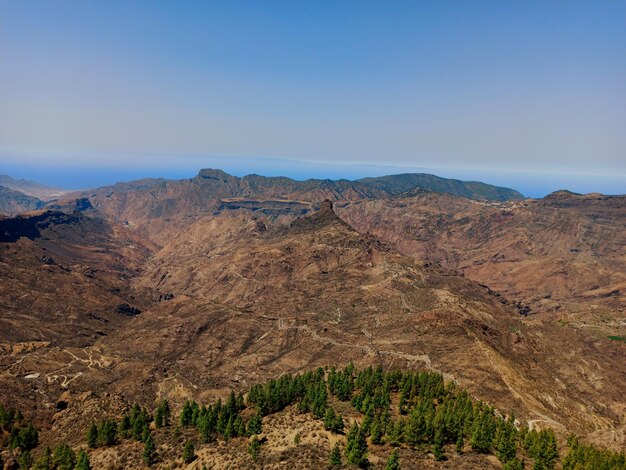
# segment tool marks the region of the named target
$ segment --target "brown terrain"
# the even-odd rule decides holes
[[[166,396],[176,409],[189,397],[204,403],[282,374],[347,363],[437,371],[504,413],[513,413],[532,428],[552,427],[562,438],[572,432],[606,447],[626,449],[626,343],[618,340],[626,334],[626,197],[557,193],[540,200],[524,199],[498,188],[495,201],[478,194],[474,199],[413,188],[406,192],[406,179],[358,182],[231,176],[217,170],[203,170],[196,178],[181,181],[147,180],[102,188],[48,204],[43,210],[0,220],[0,383],[4,404],[18,406],[37,421],[47,442],[81,445],[89,422],[105,415],[117,416],[136,401],[150,407]],[[261,466],[279,469],[297,453],[304,468],[325,466],[332,438],[320,425],[289,409],[264,419],[268,442]],[[244,441],[201,446],[195,466],[246,467]],[[494,458],[470,453],[439,464],[424,453],[402,456],[416,468],[499,468]],[[91,458],[97,469],[116,461],[119,468],[141,467],[141,444],[129,443],[109,449],[97,449]],[[385,464],[385,448],[370,458],[374,465]],[[294,447],[291,436],[298,432],[303,436],[301,447]]]
[[[624,314],[626,303],[626,196],[578,195],[564,191],[554,193],[540,200],[527,200],[504,203],[471,201],[467,199],[419,192],[406,197],[344,204],[338,209],[339,215],[358,230],[371,233],[395,247],[399,252],[420,260],[427,260],[485,285],[502,295],[523,314],[549,312],[541,319],[558,320],[562,325],[585,330],[585,334],[604,339],[609,335],[622,335],[626,332]]]

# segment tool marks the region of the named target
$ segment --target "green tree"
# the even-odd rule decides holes
[[[32,467],[33,463],[33,459],[29,450],[23,450],[20,455],[18,461],[20,468],[25,469],[29,469]]]
[[[128,438],[130,434],[130,430],[132,429],[132,426],[130,417],[126,414],[124,414],[118,425],[118,434],[123,438]]]
[[[372,423],[370,430],[372,444],[379,445],[382,443],[383,432],[382,425],[381,421],[379,417],[376,417]]]
[[[193,407],[191,402],[190,401],[186,401],[181,411],[180,416],[180,422],[181,426],[188,426],[192,423],[193,415]]]
[[[189,463],[193,461],[195,458],[195,449],[193,441],[189,440],[188,440],[185,445],[183,449],[183,451],[182,458],[185,463]]]
[[[329,431],[333,431],[334,426],[336,417],[336,414],[334,408],[330,407],[328,407],[324,416],[323,424],[324,424],[325,429]]]
[[[385,470],[400,470],[401,466],[400,468],[399,458],[397,453],[397,449],[394,449],[389,456],[387,461],[386,463]]]
[[[147,424],[145,424],[143,429],[141,438],[141,442],[145,443],[147,439],[151,436],[151,432]]]
[[[501,462],[505,463],[516,457],[517,437],[515,428],[507,422],[504,422],[500,424],[496,433],[495,443],[496,447],[496,455]]]
[[[66,444],[61,444],[55,448],[53,455],[53,463],[58,470],[73,470],[76,462],[75,455],[72,449]]]
[[[458,454],[462,454],[463,453],[464,445],[464,439],[462,434],[460,432],[457,438],[455,446],[456,446],[456,451]]]
[[[38,445],[38,432],[32,423],[29,423],[27,427],[20,429],[18,436],[20,448],[26,450],[30,450],[34,448]]]
[[[110,446],[116,443],[117,423],[113,420],[105,419],[100,425],[98,432],[98,444],[102,446]]]
[[[168,399],[163,399],[155,411],[155,424],[157,428],[163,427],[164,426],[168,426],[170,423],[170,417],[171,411],[169,405]]]
[[[486,412],[481,412],[473,422],[470,440],[470,444],[473,450],[482,453],[487,453],[491,450],[493,439],[493,417]]]
[[[134,420],[131,419],[132,423],[132,438],[138,441],[142,441],[143,433],[144,429],[147,425],[145,417],[143,413],[138,414]]]
[[[332,407],[327,407],[324,417],[323,423],[326,430],[336,433],[339,433],[343,431],[344,424],[342,415],[336,413]]]
[[[338,443],[337,442],[333,448],[332,448],[329,459],[329,462],[331,466],[341,466],[342,464],[342,459],[341,450]]]
[[[49,446],[46,446],[42,454],[39,458],[32,469],[36,470],[52,470],[53,464],[52,452]]]
[[[541,445],[540,454],[540,460],[542,461],[544,468],[551,470],[555,468],[556,462],[558,458],[558,450],[557,445],[556,438],[552,430],[547,430],[540,433],[540,441]]]
[[[250,456],[253,461],[257,461],[260,451],[261,444],[256,435],[253,435],[247,447],[247,452]]]
[[[260,434],[262,431],[262,423],[261,418],[259,414],[255,414],[252,418],[251,417],[247,424],[247,433],[249,436],[257,434]]]
[[[347,437],[346,456],[349,463],[359,466],[365,464],[367,452],[367,445],[365,433],[360,429],[358,423],[354,423],[349,432]]]
[[[87,444],[89,448],[95,448],[97,447],[98,435],[98,430],[97,425],[93,422],[92,422],[89,429],[87,436]]]
[[[524,466],[522,462],[522,461],[517,458],[513,458],[507,462],[503,465],[503,470],[524,470]]]
[[[246,426],[244,421],[241,415],[237,414],[233,424],[234,435],[237,436],[245,436],[246,434]]]
[[[162,411],[160,404],[155,410],[154,415],[154,419],[155,425],[158,429],[164,426],[164,419]]]
[[[147,466],[151,466],[155,461],[156,453],[156,449],[155,444],[150,433],[144,441],[143,458],[144,462]],[[193,456],[193,449],[192,454]]]
[[[426,435],[426,424],[425,417],[420,408],[416,406],[411,411],[404,432],[406,443],[413,447],[415,447],[422,442]]]
[[[91,467],[89,459],[87,454],[84,450],[80,450],[77,457],[76,463],[75,470],[91,470]]]
[[[436,460],[440,461],[444,459],[443,446],[443,434],[440,428],[435,431],[433,447],[433,454]]]
[[[394,422],[390,422],[387,428],[388,430],[387,439],[386,439],[389,444],[393,446],[399,446],[402,441],[404,433],[404,426],[403,419],[401,418]]]

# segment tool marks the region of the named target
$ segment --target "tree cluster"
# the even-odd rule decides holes
[[[562,465],[563,470],[626,470],[626,455],[623,453],[618,453],[599,449],[592,445],[581,444],[576,436],[571,436],[568,440],[568,452],[563,460]]]
[[[6,408],[0,403],[0,430],[9,434],[8,441],[8,445],[9,449],[20,449],[21,452],[29,451],[37,446],[39,441],[38,431],[31,422],[26,423],[20,411]]]
[[[202,442],[210,442],[218,436],[226,440],[237,437],[249,436],[260,433],[262,428],[261,420],[258,414],[252,417],[246,422],[240,413],[246,408],[242,394],[236,395],[232,391],[225,403],[220,399],[213,404],[200,406],[194,401],[188,401],[184,404],[179,417],[181,426],[192,426],[197,428]]]
[[[224,402],[220,399],[210,405],[202,405],[190,400],[185,402],[178,416],[179,426],[196,428],[201,442],[250,436],[246,450],[253,460],[258,459],[261,448],[262,417],[281,411],[290,406],[321,420],[326,430],[336,433],[344,433],[344,417],[335,410],[349,404],[360,413],[360,418],[348,427],[345,448],[335,445],[331,450],[329,462],[332,466],[342,465],[344,457],[349,464],[367,466],[368,445],[388,444],[395,448],[430,450],[437,460],[444,460],[452,447],[461,454],[468,445],[474,452],[494,454],[502,463],[505,470],[521,470],[527,462],[535,470],[551,470],[556,468],[559,458],[556,436],[552,430],[536,431],[518,427],[513,416],[504,417],[488,404],[473,399],[453,382],[446,383],[441,374],[429,372],[399,371],[384,371],[381,367],[358,370],[350,364],[341,370],[323,368],[297,375],[288,375],[253,386],[246,397],[232,392]],[[172,420],[168,400],[162,400],[151,415],[147,409],[136,404],[119,419],[105,419],[90,426],[87,435],[88,448],[104,447],[117,444],[121,439],[134,439],[144,444],[143,459],[148,467],[157,460],[156,447],[150,426],[153,420],[156,428],[168,427]],[[82,451],[77,455],[65,444],[56,447],[53,453],[47,446],[37,462],[33,462],[30,451],[38,446],[40,436],[32,423],[26,423],[18,411],[7,410],[0,404],[0,430],[8,435],[9,448],[18,450],[22,468],[82,470],[90,468],[88,455]],[[568,442],[569,451],[561,463],[564,470],[626,469],[626,456],[602,450],[594,446],[582,444],[573,436]],[[194,442],[188,439],[183,448],[183,460],[190,463],[195,457]],[[398,452],[394,449],[387,462],[387,469],[400,469]],[[181,434],[177,426],[174,435]]]

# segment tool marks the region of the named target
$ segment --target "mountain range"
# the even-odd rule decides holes
[[[66,194],[46,202],[7,205],[0,226],[0,381],[5,405],[21,409],[41,430],[41,441],[80,447],[91,424],[105,416],[119,417],[136,403],[151,409],[166,398],[176,412],[189,400],[206,403],[281,377],[327,367],[381,367],[386,370],[429,371],[494,407],[496,415],[515,415],[518,429],[549,429],[556,433],[562,454],[568,434],[579,434],[585,442],[622,451],[625,447],[626,329],[626,197],[556,192],[542,199],[526,199],[515,190],[418,174],[397,175],[357,180],[296,180],[252,175],[238,178],[216,169],[202,169],[195,178],[180,180],[148,179]],[[293,435],[302,433],[309,466],[320,466],[330,443],[344,439],[301,420],[292,409],[264,418],[263,466],[279,468],[287,463],[298,466]],[[140,448],[124,440],[117,446],[92,450],[89,457],[101,467],[141,467]],[[201,446],[195,465],[228,466],[224,458],[243,444],[235,439]],[[497,459],[474,453],[453,457],[448,448],[449,464],[467,468],[499,468]],[[173,452],[178,439],[156,431],[162,468],[179,462]],[[401,446],[404,461],[435,468],[448,465],[426,454],[415,456]],[[370,445],[370,462],[382,469],[390,448]],[[193,440],[189,430],[178,431]]]

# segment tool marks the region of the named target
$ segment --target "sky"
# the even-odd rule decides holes
[[[354,178],[416,170],[509,186],[535,197],[563,188],[583,192],[626,193],[626,1],[382,1],[355,0],[198,2],[194,1],[38,1],[4,0],[0,2],[0,173],[33,178],[54,186],[82,188],[145,176],[190,177],[203,167],[218,167],[237,175],[252,173],[306,177]]]

